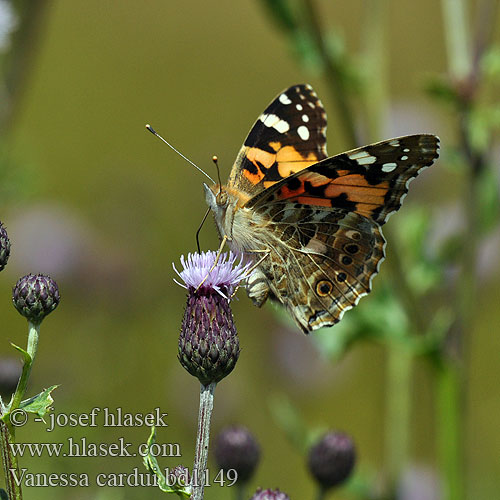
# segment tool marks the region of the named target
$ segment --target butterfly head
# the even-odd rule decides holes
[[[215,184],[211,187],[204,183],[205,195],[206,201],[209,207],[216,213],[221,210],[225,210],[228,204],[228,194],[222,186]]]
[[[226,229],[224,226],[224,222],[229,202],[228,194],[222,186],[215,184],[211,187],[206,184],[204,184],[206,202],[214,214],[215,220],[221,236],[226,234]]]

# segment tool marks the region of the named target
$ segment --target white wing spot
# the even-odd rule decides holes
[[[309,117],[305,114],[303,115],[302,116],[302,120],[307,123],[309,121]]]
[[[324,254],[327,252],[327,248],[325,243],[315,238],[312,238],[308,243],[304,249],[305,250],[311,252],[309,253],[318,254]]]
[[[375,163],[377,159],[375,156],[369,156],[361,158],[360,158],[356,160],[359,165],[367,165]]]
[[[297,104],[296,107],[296,109],[300,111],[303,110],[303,106],[301,104]]]
[[[279,96],[279,100],[282,104],[287,105],[292,103],[292,102],[288,96],[284,93]]]
[[[389,173],[393,171],[397,168],[397,163],[386,163],[382,165],[382,171],[388,173]]]
[[[286,133],[290,128],[289,123],[281,119],[277,115],[271,114],[262,114],[259,118],[265,126],[271,128],[275,128],[278,132],[282,133]]]
[[[407,153],[411,150],[409,148],[405,148],[404,147],[403,152]]]
[[[393,140],[388,143],[391,146],[396,147],[400,145],[400,144],[399,140]]]
[[[309,131],[307,127],[302,125],[303,126],[298,127],[297,132],[301,139],[304,140],[308,140],[310,136],[310,135]]]
[[[313,109],[315,108],[315,104],[313,102],[309,101],[307,104]]]
[[[408,156],[404,155],[400,158],[403,162],[404,161],[408,159]]]
[[[368,155],[366,151],[362,150],[364,151],[359,151],[355,153],[348,155],[349,159],[353,160],[357,160],[360,158],[366,157]]]
[[[366,151],[362,150],[364,151],[359,151],[355,153],[348,155],[349,159],[355,161],[360,165],[367,165],[375,163],[377,159],[375,156],[369,155]]]

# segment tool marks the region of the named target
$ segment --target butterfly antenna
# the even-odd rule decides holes
[[[204,215],[204,216],[196,232],[196,241],[198,253],[201,253],[201,246],[200,248],[199,238],[200,232],[209,214],[211,209],[209,208],[208,208]]]
[[[204,171],[193,162],[185,156],[174,147],[160,135],[148,124],[146,124],[146,129],[148,130],[167,145],[186,161],[188,162],[209,179],[215,184],[215,181]]]
[[[222,189],[222,184],[220,174],[220,169],[218,163],[218,158],[215,154],[212,158],[212,160],[214,163],[216,167],[217,172],[217,176],[219,184],[219,194],[221,193]]]

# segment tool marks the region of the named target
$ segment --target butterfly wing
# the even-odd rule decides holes
[[[269,105],[256,121],[240,150],[229,177],[228,187],[248,196],[253,196],[285,178],[327,157],[326,148],[326,114],[322,104],[310,85],[295,85],[284,91]]]
[[[381,225],[387,221],[390,215],[399,209],[407,193],[410,182],[424,169],[431,165],[439,155],[439,137],[427,134],[420,134],[391,139],[353,150],[321,161],[300,172],[291,175],[269,189],[256,195],[246,203],[246,207],[257,207],[271,203],[276,200],[285,200],[302,205],[310,205],[344,209],[367,217]]]
[[[266,228],[271,236],[266,244],[270,253],[249,280],[247,292],[258,306],[268,297],[275,298],[289,309],[298,324],[305,332],[338,322],[345,311],[355,306],[361,297],[370,291],[371,281],[384,257],[385,240],[380,229],[391,214],[398,210],[408,191],[409,182],[424,168],[431,165],[438,155],[439,139],[431,135],[414,135],[388,140],[329,158],[293,174],[256,195],[245,204],[246,208],[268,221]]]

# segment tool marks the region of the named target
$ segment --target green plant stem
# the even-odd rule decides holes
[[[367,142],[374,142],[380,140],[388,105],[387,66],[388,53],[385,36],[389,6],[387,0],[366,0],[363,28],[361,32],[363,49],[363,68],[365,79],[370,84],[364,85],[365,123]]]
[[[410,282],[408,280],[408,274],[400,257],[401,253],[398,247],[398,240],[397,235],[391,230],[391,226],[384,226],[384,233],[390,243],[390,256],[387,260],[389,272],[391,276],[391,282],[411,324],[412,332],[422,335],[427,331],[426,319],[426,313],[422,311],[420,299],[415,293]]]
[[[41,46],[40,41],[40,36],[43,32],[50,2],[46,0],[20,0],[15,3],[16,11],[20,21],[18,26],[12,37],[10,50],[3,57],[1,62],[2,92],[2,104],[0,108],[0,135],[3,136],[12,129],[14,120],[18,117],[17,108],[20,104],[29,79],[29,74],[32,70],[34,61]]]
[[[326,491],[323,487],[319,486],[317,490],[316,496],[316,500],[324,500],[326,497]]]
[[[212,383],[206,386],[201,383],[200,394],[200,402],[198,424],[198,428],[192,482],[192,493],[191,500],[203,500],[205,474],[207,465],[209,444],[211,418],[213,410],[214,398],[214,394],[216,383]]]
[[[314,0],[303,0],[304,9],[310,33],[312,37],[325,68],[326,76],[331,94],[336,106],[349,146],[353,148],[359,145],[358,135],[354,119],[354,113],[351,107],[349,97],[338,62],[331,57],[323,32]]]
[[[387,473],[389,491],[392,491],[399,481],[401,474],[408,462],[410,443],[411,390],[412,365],[413,358],[410,349],[400,341],[391,341],[388,346],[387,374],[386,387],[386,439],[385,446]]]
[[[471,65],[471,58],[469,38],[470,36],[467,28],[466,20],[468,16],[466,12],[465,0],[441,0],[443,15],[445,40],[446,44],[448,62],[450,74],[453,79],[460,80],[464,79],[470,75]]]
[[[235,486],[235,500],[244,500],[247,498],[246,493],[246,483],[243,483],[237,482]]]
[[[38,344],[40,324],[34,324],[29,321],[29,331],[27,348],[27,352],[29,356],[29,359],[25,359],[21,376],[17,386],[9,408],[9,412],[18,408],[25,394],[28,381],[36,354]]]
[[[461,458],[463,453],[462,445],[463,423],[458,410],[462,408],[461,371],[455,362],[448,361],[437,370],[437,385],[436,402],[438,421],[437,442],[443,476],[445,479],[443,500],[457,500],[465,498],[463,486],[463,471]]]
[[[25,355],[22,373],[17,385],[16,390],[9,405],[7,413],[1,416],[6,416],[6,421],[0,420],[0,443],[2,451],[3,465],[7,491],[10,500],[22,500],[22,492],[20,484],[16,483],[14,473],[19,477],[19,470],[17,458],[11,451],[11,445],[15,443],[15,427],[9,422],[9,416],[12,411],[18,409],[25,394],[28,381],[36,354],[38,344],[40,324],[35,324],[28,322],[29,328],[27,348],[26,352],[28,356]]]
[[[0,444],[2,452],[2,460],[7,493],[10,500],[23,500],[21,485],[15,481],[15,477],[20,478],[17,457],[11,452],[11,444],[15,443],[15,428],[8,422],[0,421]]]

